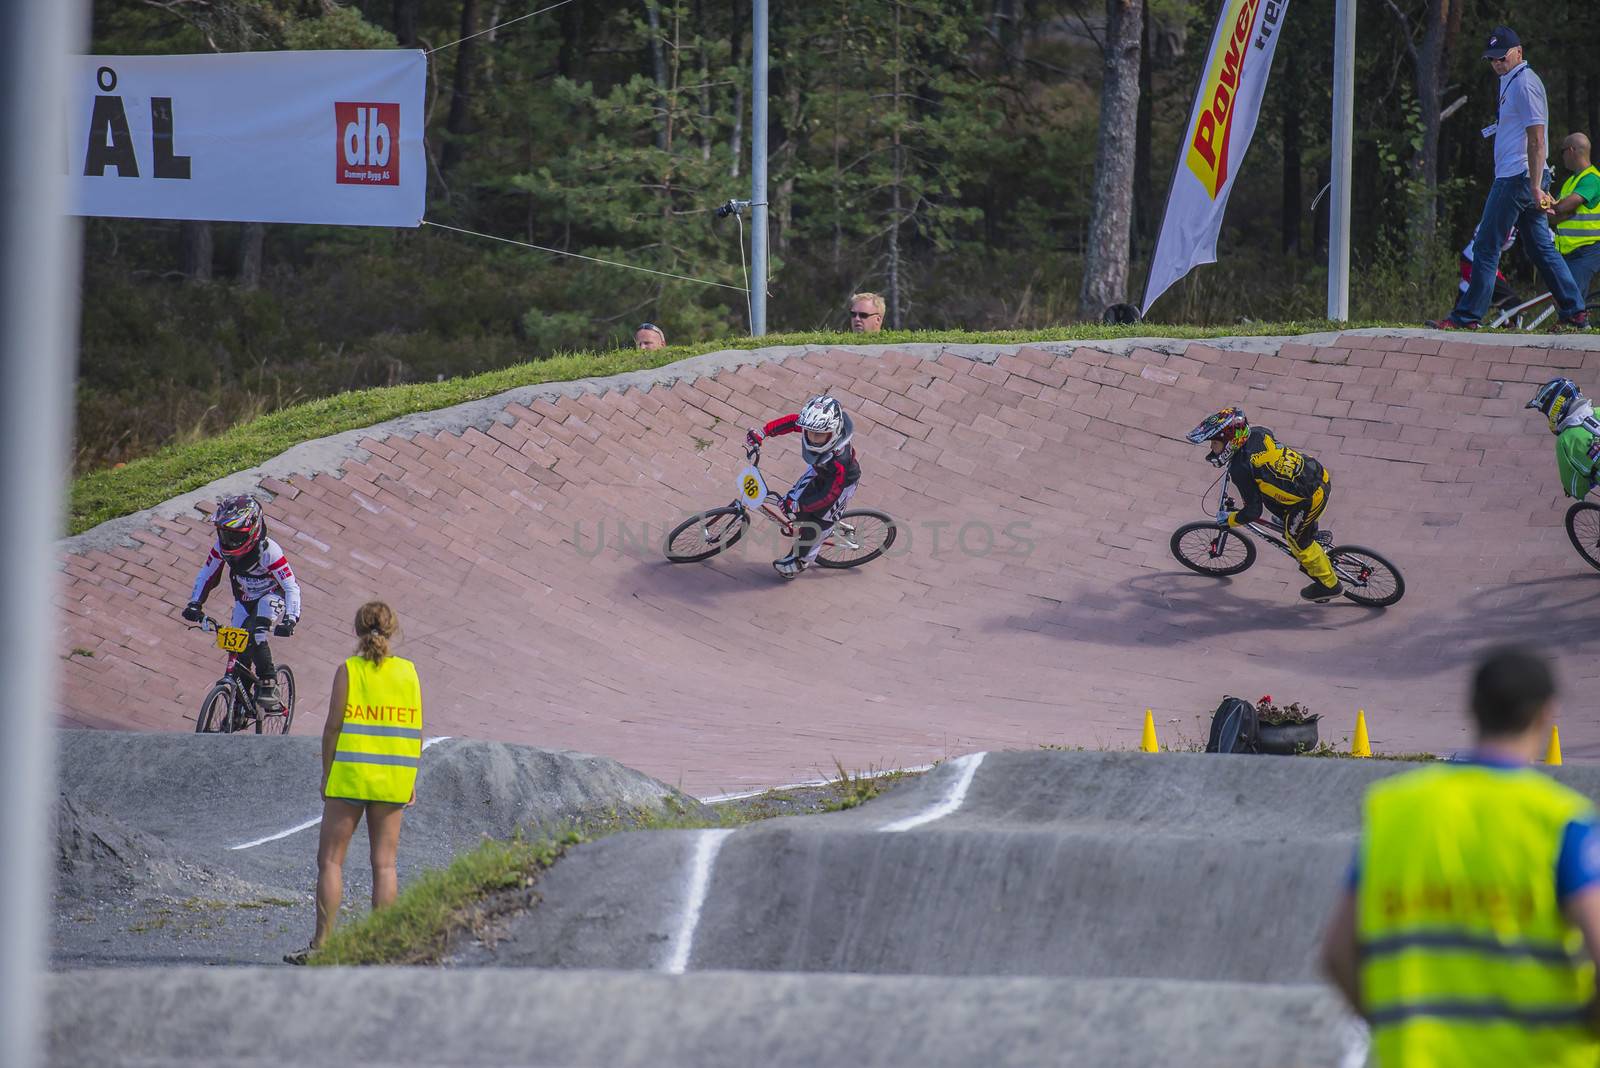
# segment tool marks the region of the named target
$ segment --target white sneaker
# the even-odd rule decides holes
[[[795,577],[808,566],[807,562],[792,555],[773,562],[774,569],[784,578],[791,579]]]

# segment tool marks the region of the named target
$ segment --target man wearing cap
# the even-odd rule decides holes
[[[1487,309],[1499,262],[1501,238],[1515,225],[1521,232],[1530,256],[1556,300],[1560,328],[1587,329],[1587,314],[1571,273],[1554,245],[1546,213],[1554,202],[1541,186],[1546,167],[1548,111],[1544,84],[1523,59],[1521,40],[1510,27],[1498,26],[1491,32],[1483,55],[1499,78],[1497,122],[1483,130],[1483,135],[1494,139],[1495,178],[1485,204],[1474,246],[1473,281],[1447,317],[1426,324],[1437,329],[1476,329]]]

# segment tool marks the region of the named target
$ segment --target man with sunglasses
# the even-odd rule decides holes
[[[1501,238],[1514,226],[1520,231],[1524,244],[1555,300],[1560,314],[1558,329],[1587,329],[1587,314],[1569,269],[1555,247],[1546,213],[1554,202],[1542,186],[1546,169],[1548,112],[1545,86],[1524,60],[1521,40],[1510,27],[1498,26],[1490,33],[1483,56],[1499,79],[1497,121],[1483,130],[1483,136],[1494,140],[1495,175],[1477,231],[1471,283],[1448,316],[1426,323],[1435,329],[1477,329],[1488,307],[1499,262]]]
[[[851,297],[849,305],[849,321],[850,331],[854,333],[876,333],[881,331],[886,307],[883,297],[873,292],[861,292]]]
[[[644,351],[664,349],[666,345],[663,329],[649,321],[641,324],[635,332],[634,339],[637,350]]]

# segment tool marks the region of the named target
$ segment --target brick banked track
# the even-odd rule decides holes
[[[1459,707],[1467,661],[1487,641],[1531,637],[1555,648],[1573,694],[1593,692],[1600,581],[1567,543],[1550,434],[1523,406],[1535,383],[1556,372],[1595,382],[1600,348],[1592,339],[1443,338],[1417,333],[1195,343],[771,350],[713,354],[654,372],[537,388],[304,446],[257,470],[65,542],[58,649],[65,673],[65,725],[189,731],[197,702],[220,671],[220,654],[178,617],[207,541],[204,512],[222,492],[267,491],[271,533],[287,550],[305,589],[305,620],[294,639],[273,644],[301,681],[296,733],[320,730],[331,671],[350,645],[349,622],[361,601],[380,595],[402,613],[402,651],[423,669],[428,732],[598,752],[701,795],[797,781],[846,769],[922,764],[970,750],[1057,744],[1115,748],[1136,746],[1145,708],[1153,708],[1163,743],[1203,741],[1206,717],[1224,693],[1303,701],[1323,715],[1323,737],[1346,738],[1363,707],[1379,749],[1445,751],[1465,743]],[[1327,519],[1338,541],[1377,548],[1403,569],[1409,592],[1392,610],[1298,603],[1303,578],[1288,558],[1265,547],[1250,572],[1222,582],[1182,572],[1167,550],[1172,529],[1207,514],[1203,496],[1215,473],[1181,436],[1206,413],[1230,402],[1327,465],[1334,481]],[[789,410],[826,385],[855,413],[863,479],[854,506],[887,510],[903,524],[895,554],[852,572],[810,572],[787,584],[773,574],[774,530],[757,521],[741,550],[702,566],[664,563],[662,535],[685,514],[731,501],[743,430]],[[1600,756],[1600,713],[1572,698],[1560,720],[1568,759]],[[801,471],[794,437],[769,445],[762,468],[782,486]]]

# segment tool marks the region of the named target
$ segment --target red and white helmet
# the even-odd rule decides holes
[[[811,464],[824,461],[832,454],[847,446],[853,434],[853,426],[837,400],[825,394],[811,397],[798,415],[798,426],[804,432],[802,442],[802,458]]]
[[[244,558],[257,551],[265,536],[264,512],[259,501],[251,495],[236,495],[222,500],[210,519],[217,533],[219,551],[223,557],[233,560]]]

